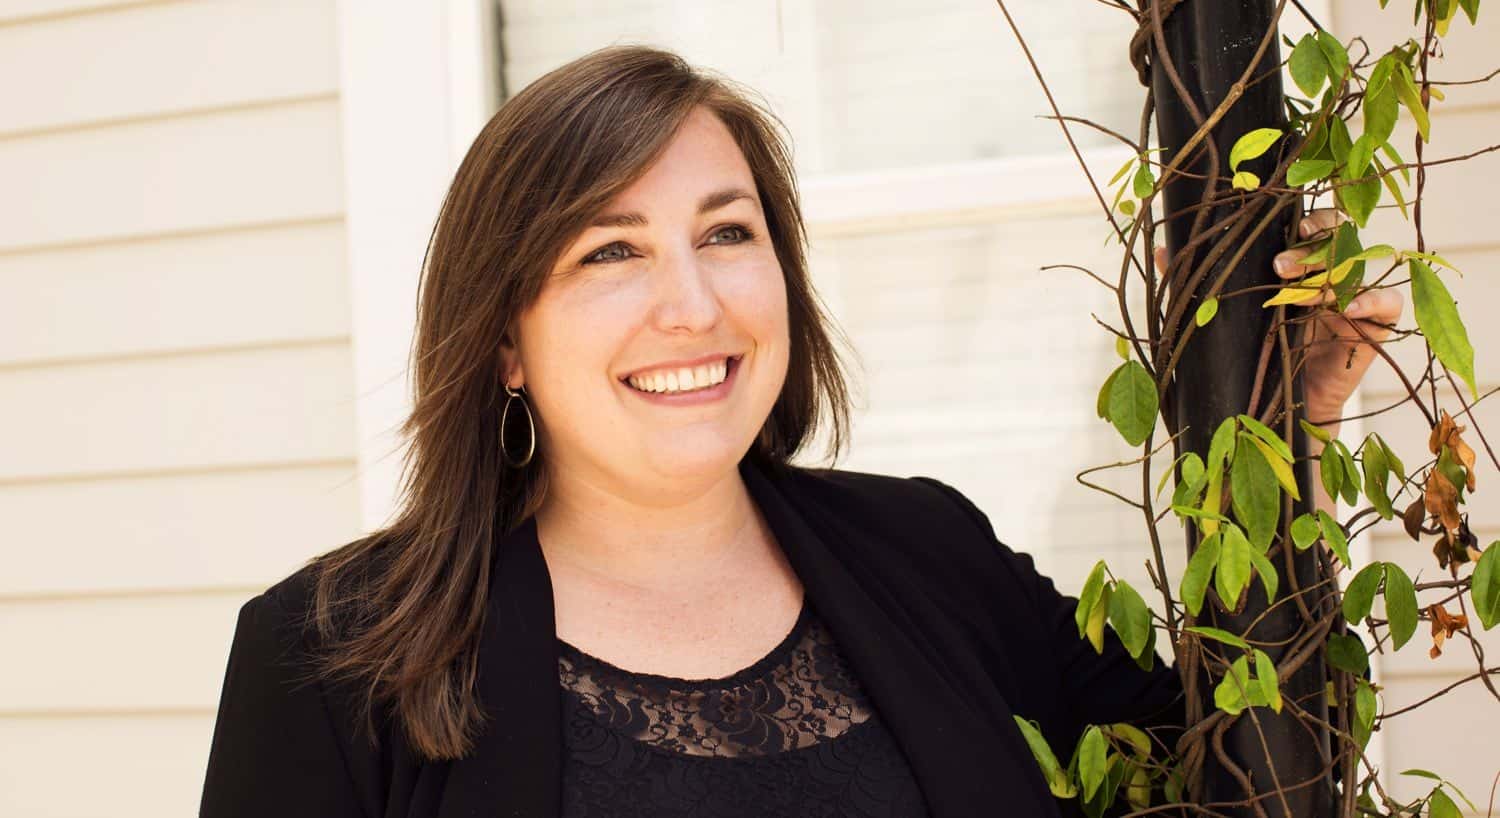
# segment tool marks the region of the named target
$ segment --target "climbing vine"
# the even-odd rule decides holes
[[[1499,703],[1496,676],[1473,632],[1500,624],[1500,540],[1482,548],[1467,521],[1480,461],[1458,422],[1497,390],[1479,394],[1473,345],[1445,280],[1463,273],[1425,243],[1421,220],[1426,168],[1500,150],[1499,144],[1461,156],[1426,158],[1434,130],[1430,112],[1448,86],[1491,79],[1438,81],[1429,76],[1451,26],[1477,23],[1480,0],[1416,0],[1412,16],[1424,36],[1380,49],[1359,36],[1343,42],[1293,1],[1314,30],[1296,41],[1283,37],[1286,125],[1248,129],[1221,158],[1209,136],[1246,87],[1266,79],[1248,71],[1173,155],[1149,140],[1157,100],[1148,92],[1135,139],[1060,111],[1007,7],[997,0],[1085,171],[1069,126],[1096,128],[1131,148],[1132,157],[1102,186],[1089,174],[1112,239],[1123,249],[1117,283],[1088,273],[1118,295],[1123,329],[1110,328],[1121,360],[1098,390],[1096,414],[1143,454],[1132,461],[1084,470],[1077,479],[1143,511],[1154,556],[1153,582],[1165,615],[1154,614],[1139,591],[1098,563],[1086,578],[1076,611],[1077,635],[1102,653],[1108,629],[1144,669],[1153,667],[1158,632],[1167,640],[1190,695],[1204,673],[1212,685],[1213,712],[1189,712],[1187,728],[1171,747],[1130,723],[1087,725],[1073,748],[1053,748],[1024,713],[1015,718],[1054,796],[1077,801],[1086,814],[1223,814],[1239,808],[1272,815],[1277,798],[1306,782],[1246,783],[1244,800],[1204,804],[1199,778],[1206,755],[1237,771],[1216,741],[1234,720],[1284,712],[1332,736],[1333,755],[1322,774],[1337,783],[1340,816],[1459,815],[1458,801],[1480,811],[1451,781],[1421,768],[1400,773],[1432,781],[1426,796],[1406,804],[1389,795],[1365,752],[1371,733],[1411,708],[1381,713],[1381,688],[1369,679],[1370,651],[1402,650],[1428,622],[1432,658],[1450,641],[1466,643],[1478,667],[1463,683],[1483,685]],[[1335,434],[1337,418],[1317,424],[1294,415],[1290,379],[1298,377],[1312,343],[1289,344],[1288,328],[1332,317],[1345,323],[1394,371],[1426,421],[1426,452],[1399,452],[1373,432],[1352,449]],[[1252,299],[1275,314],[1261,352],[1250,406],[1219,424],[1205,451],[1185,451],[1163,402],[1194,332],[1212,324],[1228,299]],[[1343,216],[1338,226],[1296,242],[1311,270],[1296,281],[1228,291],[1228,271],[1276,216],[1324,200]],[[1349,552],[1350,539],[1382,522],[1400,526],[1413,541],[1428,542],[1442,579],[1417,582],[1393,561],[1356,566]],[[1212,154],[1190,237],[1165,263],[1155,252],[1167,188],[1204,149]],[[1273,654],[1248,635],[1205,624],[1210,612],[1240,613],[1256,584],[1270,606],[1296,606],[1301,629]],[[1152,70],[1167,71],[1173,88],[1183,88],[1174,66],[1158,54],[1164,20],[1186,0],[1099,1],[1132,17],[1138,27],[1128,52],[1144,83]],[[1361,293],[1404,286],[1415,311],[1416,331],[1388,327],[1379,341],[1346,310]],[[1292,439],[1299,432],[1322,444],[1314,491],[1358,509],[1345,521],[1322,508],[1294,515],[1288,510],[1301,498]],[[1330,718],[1283,692],[1283,683],[1314,656],[1329,670],[1324,692]],[[1157,524],[1170,515],[1191,533],[1190,557],[1180,577],[1167,576]],[[1365,244],[1363,232],[1379,207],[1394,208],[1412,226],[1411,242]],[[1129,498],[1084,479],[1101,468],[1140,467],[1142,496]],[[1310,587],[1279,588],[1291,553],[1316,554],[1319,580]],[[1395,341],[1424,345],[1426,365],[1421,372],[1404,373],[1384,346]],[[1393,139],[1403,111],[1416,129],[1409,162]],[[1288,0],[1279,0],[1257,55],[1275,43]],[[1171,466],[1153,481],[1152,454],[1177,443]],[[1145,290],[1146,315],[1132,315],[1125,292],[1133,282]],[[1160,415],[1172,434],[1160,445],[1152,442]],[[1373,646],[1348,631],[1348,623],[1368,627]],[[1476,427],[1489,463],[1500,463]]]

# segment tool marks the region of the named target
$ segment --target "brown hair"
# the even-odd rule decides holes
[[[806,242],[790,149],[780,120],[737,83],[693,67],[671,51],[633,45],[601,48],[546,74],[501,106],[470,146],[443,201],[423,264],[412,358],[414,407],[400,430],[410,443],[403,466],[401,510],[390,525],[311,561],[317,581],[310,611],[321,641],[315,675],[351,683],[372,742],[377,711],[398,723],[415,753],[428,760],[452,759],[467,754],[484,717],[475,689],[479,638],[488,600],[493,542],[536,511],[545,492],[542,450],[522,470],[507,469],[501,458],[502,367],[499,338],[510,336],[519,314],[535,301],[556,259],[613,197],[643,175],[696,105],[706,106],[727,126],[752,171],[786,285],[791,346],[785,385],[747,455],[766,465],[785,465],[823,423],[831,426],[827,454],[835,461],[847,444],[850,399],[834,337],[846,344],[811,285],[806,265]]]

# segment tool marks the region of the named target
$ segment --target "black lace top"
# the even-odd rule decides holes
[[[804,596],[803,608],[791,632],[765,657],[726,678],[691,680],[627,671],[588,654],[559,639],[559,677],[565,691],[563,815],[578,818],[620,818],[624,816],[758,816],[927,816],[925,803],[899,746],[885,727],[832,638]]]

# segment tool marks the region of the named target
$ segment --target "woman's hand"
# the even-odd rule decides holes
[[[1335,310],[1318,310],[1308,337],[1303,383],[1306,406],[1305,416],[1336,434],[1338,424],[1333,422],[1342,416],[1344,405],[1352,395],[1377,355],[1371,344],[1385,341],[1402,315],[1405,301],[1399,289],[1382,288],[1366,292],[1354,299],[1342,314]],[[1311,248],[1284,250],[1275,257],[1275,271],[1282,279],[1293,280],[1311,272],[1326,269],[1322,262],[1304,266],[1298,262],[1311,252]],[[1305,239],[1330,232],[1345,218],[1334,209],[1320,209],[1307,214],[1299,224],[1299,233]],[[1308,307],[1333,302],[1336,296],[1326,288],[1316,300],[1305,302]],[[1164,268],[1166,263],[1165,248],[1157,248],[1157,268]],[[1358,323],[1370,342],[1365,341],[1353,323]]]
[[[1405,299],[1397,288],[1380,288],[1363,293],[1350,302],[1342,314],[1335,309],[1318,311],[1309,335],[1303,385],[1307,407],[1305,416],[1314,421],[1332,421],[1340,417],[1345,404],[1355,391],[1377,354],[1373,345],[1387,340],[1403,313]],[[1295,279],[1309,272],[1326,269],[1324,264],[1303,265],[1297,262],[1310,252],[1310,248],[1283,251],[1275,257],[1276,273],[1284,279]],[[1333,230],[1344,218],[1335,209],[1311,211],[1299,224],[1299,233],[1304,239]],[[1305,306],[1334,302],[1335,297],[1331,290],[1325,290],[1316,301],[1307,302]],[[1361,336],[1360,329],[1370,338],[1368,342]]]

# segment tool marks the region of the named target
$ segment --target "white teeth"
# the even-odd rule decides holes
[[[692,368],[683,368],[639,375],[630,376],[627,380],[630,385],[642,391],[655,392],[685,392],[710,387],[723,381],[727,375],[727,359],[711,364],[707,364]]]

